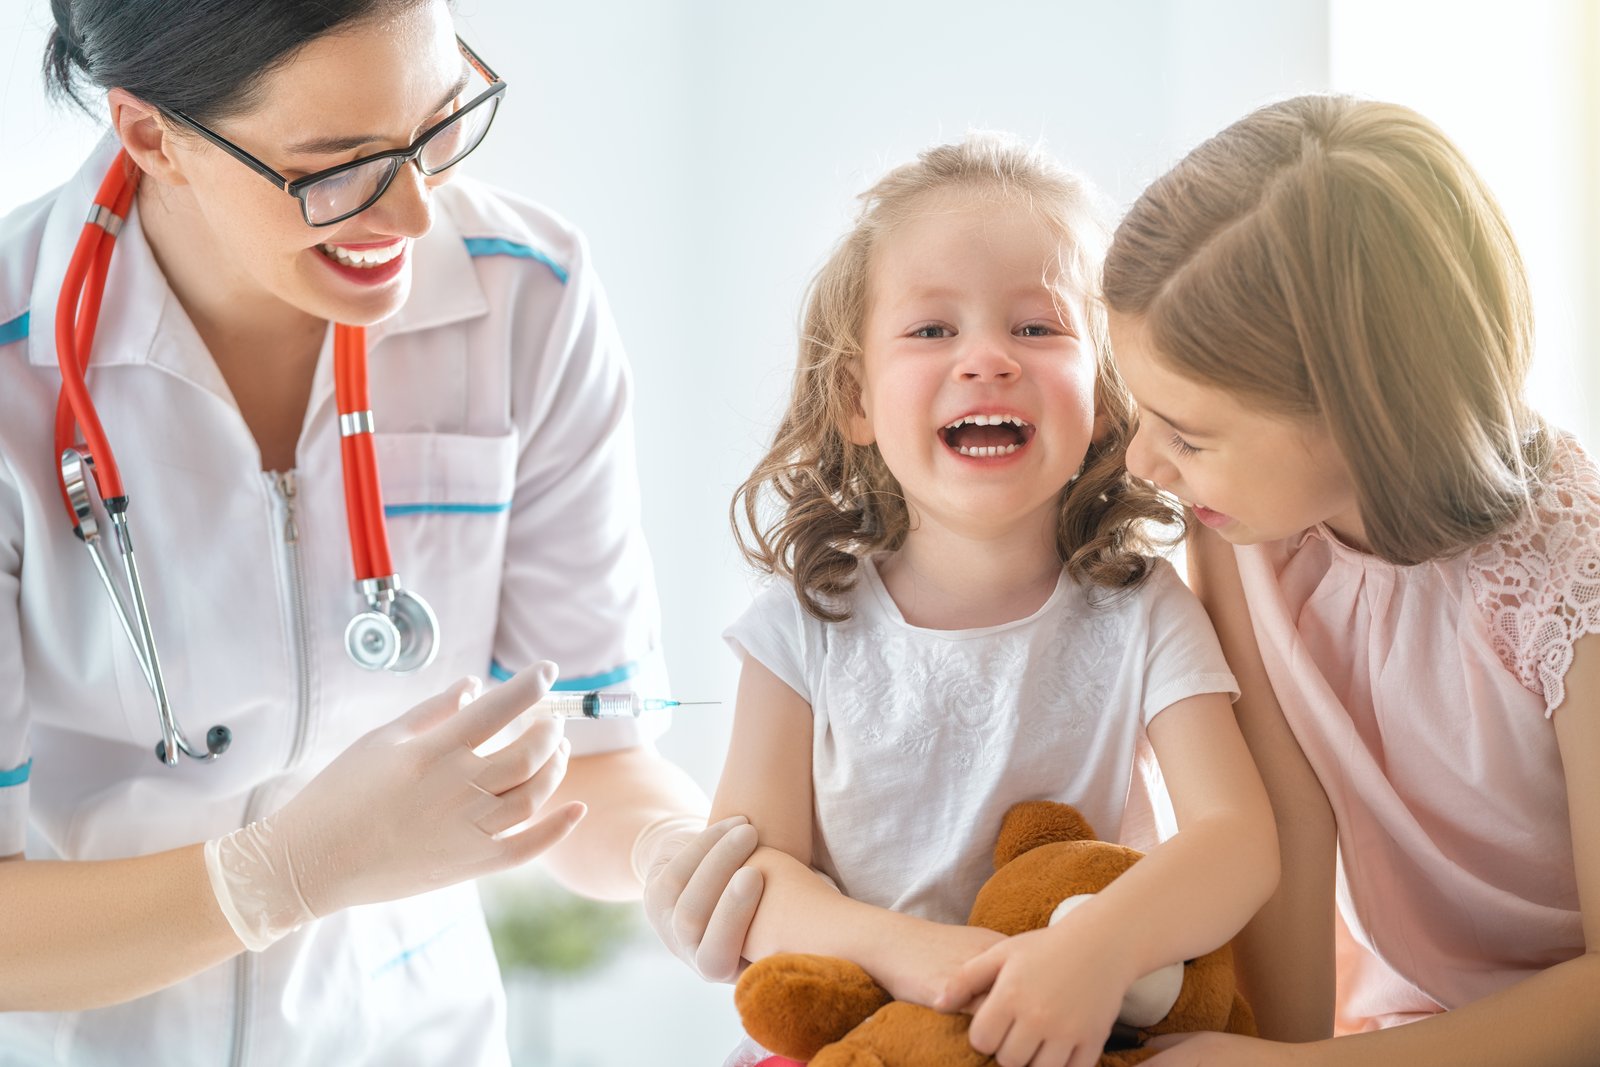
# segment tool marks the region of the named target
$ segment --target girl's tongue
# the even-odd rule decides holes
[[[956,428],[944,431],[944,438],[948,446],[957,449],[964,448],[1003,447],[1024,444],[1025,438],[1021,428],[1010,424],[980,426],[971,424],[964,424]]]

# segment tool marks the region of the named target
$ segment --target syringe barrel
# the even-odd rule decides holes
[[[633,718],[639,715],[642,703],[635,694],[595,692],[582,693],[572,692],[558,692],[549,694],[534,705],[534,714],[558,718],[579,718],[602,719]]]

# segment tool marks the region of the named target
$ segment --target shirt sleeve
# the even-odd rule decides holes
[[[20,632],[21,516],[20,500],[9,473],[0,456],[0,857],[24,852],[27,833],[31,755]]]
[[[758,661],[809,703],[814,704],[811,672],[808,668],[806,650],[821,632],[821,624],[805,614],[790,584],[781,580],[775,580],[758,595],[747,609],[723,634],[724,639],[741,661],[747,657]]]
[[[1205,693],[1227,693],[1231,701],[1239,696],[1238,685],[1227,664],[1215,632],[1201,604],[1166,560],[1158,560],[1141,593],[1148,597],[1148,640],[1146,656],[1143,715],[1146,726],[1162,711],[1181,700]]]
[[[561,673],[555,688],[566,691],[629,689],[654,698],[669,696],[661,650],[659,612],[651,561],[641,527],[632,413],[632,379],[600,282],[588,266],[586,244],[572,233],[569,260],[549,274],[536,273],[537,284],[561,284],[560,300],[553,317],[537,318],[511,337],[513,416],[520,438],[491,675],[502,680],[544,658],[558,663]],[[640,719],[568,723],[574,754],[613,750],[651,741],[666,729],[670,718],[664,712],[646,712]],[[495,269],[544,270],[536,264],[502,260]]]
[[[1572,663],[1574,645],[1584,634],[1600,632],[1600,470],[1572,437],[1557,440],[1550,468],[1526,513],[1511,527],[1475,551],[1469,573],[1476,602],[1484,614],[1492,644],[1503,665],[1515,674],[1525,688],[1544,699],[1547,718],[1565,701],[1565,677]]]

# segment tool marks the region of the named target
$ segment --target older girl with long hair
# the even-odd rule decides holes
[[[1190,571],[1242,687],[1237,716],[1273,798],[1283,852],[1283,884],[1240,941],[1244,980],[1268,1042],[1203,1035],[1157,1059],[1160,1064],[1591,1065],[1600,1061],[1600,621],[1600,470],[1576,440],[1548,425],[1523,397],[1533,347],[1527,281],[1508,227],[1484,183],[1438,128],[1405,107],[1336,97],[1302,97],[1260,109],[1203,144],[1145,192],[1118,229],[1106,264],[1105,289],[1118,363],[1141,409],[1128,467],[1187,501],[1196,520]]]

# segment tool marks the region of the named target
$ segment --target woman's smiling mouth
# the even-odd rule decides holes
[[[381,266],[393,260],[405,251],[406,240],[402,238],[385,244],[373,246],[368,245],[348,246],[325,243],[317,246],[320,251],[343,266],[369,269]]]

